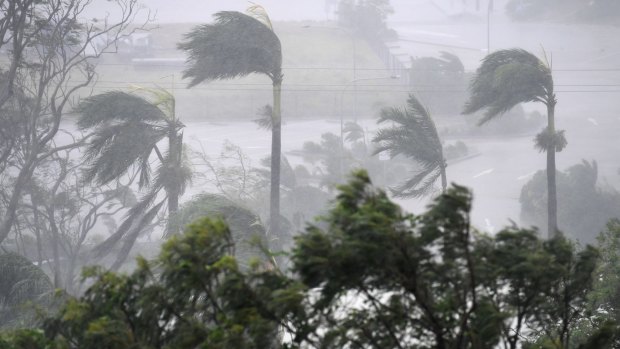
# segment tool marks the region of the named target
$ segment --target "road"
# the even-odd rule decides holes
[[[535,172],[546,167],[546,157],[533,148],[533,134],[524,136],[505,138],[461,138],[470,148],[474,148],[480,155],[448,166],[448,176],[450,181],[472,188],[475,196],[472,217],[473,223],[481,229],[488,230],[489,226],[497,228],[510,224],[510,220],[519,221],[519,204],[518,199],[521,188]],[[620,132],[620,119],[601,119],[598,125],[576,119],[566,125],[569,146],[557,156],[558,169],[564,169],[581,161],[581,159],[596,160],[599,166],[599,181],[620,188],[620,182],[618,154],[620,143],[617,136]],[[199,142],[203,144],[208,155],[212,158],[218,158],[223,143],[227,140],[241,147],[255,165],[259,159],[269,155],[270,149],[270,134],[266,131],[257,129],[255,124],[250,122],[216,123],[189,123],[185,132],[185,138],[193,147],[197,147]],[[311,121],[289,121],[283,127],[283,148],[284,153],[300,149],[305,141],[319,141],[322,133],[329,132],[338,133],[339,123],[317,120]],[[401,205],[411,212],[421,212],[428,203],[428,199],[418,200],[399,200]],[[376,126],[372,120],[364,120],[363,125],[372,133]],[[192,188],[189,194],[199,192],[202,188]]]

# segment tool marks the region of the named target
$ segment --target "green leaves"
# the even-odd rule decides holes
[[[557,152],[561,152],[567,145],[567,141],[564,134],[566,131],[562,130],[555,131],[552,135],[548,128],[544,128],[541,132],[537,134],[534,140],[535,142],[535,147],[541,152],[553,151]]]
[[[404,213],[383,191],[374,189],[365,171],[357,171],[348,184],[342,186],[333,207],[320,226],[312,226],[296,238],[290,273],[285,275],[268,264],[255,264],[245,270],[240,269],[235,259],[233,237],[222,220],[201,219],[190,225],[183,235],[176,235],[165,243],[157,260],[153,262],[139,261],[137,270],[128,276],[93,269],[94,283],[82,298],[70,300],[58,315],[46,323],[47,338],[70,348],[252,348],[374,348],[491,348],[502,342],[508,347],[550,347],[567,348],[575,323],[585,308],[586,295],[592,284],[597,250],[588,246],[580,250],[562,237],[546,241],[540,240],[535,231],[510,226],[493,237],[475,233],[469,223],[472,195],[465,187],[453,186],[435,200],[426,212],[416,217]],[[617,327],[608,323],[583,341],[585,349],[617,341]],[[288,341],[281,343],[278,328],[285,329]]]
[[[475,75],[470,84],[470,99],[464,106],[463,114],[469,114],[485,109],[484,117],[478,123],[483,124],[509,110],[519,103],[540,101],[546,104],[554,101],[553,88],[553,81],[550,68],[534,55],[522,49],[499,50],[490,54],[483,59],[482,64],[477,70]]]
[[[402,155],[412,159],[419,164],[420,168],[415,171],[409,180],[392,188],[392,193],[397,197],[407,198],[427,195],[433,191],[436,180],[441,176],[445,177],[445,162],[442,145],[434,123],[428,111],[414,95],[410,94],[407,103],[407,108],[403,109],[394,108],[382,109],[378,124],[392,122],[394,126],[380,129],[372,141],[378,144],[375,153],[388,152],[391,158]]]
[[[225,11],[215,14],[215,23],[199,26],[185,36],[185,41],[178,45],[179,49],[186,51],[188,55],[188,68],[184,71],[183,78],[190,78],[190,88],[204,81],[235,78],[254,73],[265,74],[275,81],[280,81],[282,77],[281,71],[282,57],[280,41],[273,31],[266,25],[255,18],[238,12]]]

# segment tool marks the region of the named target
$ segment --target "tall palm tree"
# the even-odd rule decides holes
[[[279,230],[280,195],[281,117],[282,54],[280,40],[274,32],[268,16],[262,7],[255,5],[248,9],[252,16],[237,12],[220,12],[214,15],[215,23],[198,26],[185,36],[185,41],[177,46],[188,53],[188,67],[184,72],[184,78],[190,78],[189,88],[202,82],[223,79],[231,79],[248,75],[253,73],[264,74],[272,80],[273,90],[272,131],[270,211],[270,232],[277,234]]]
[[[78,122],[80,129],[93,132],[84,153],[89,165],[84,172],[85,180],[104,185],[128,175],[133,179],[137,177],[139,189],[146,189],[146,194],[129,211],[126,218],[115,233],[98,247],[99,255],[105,254],[124,237],[123,247],[114,267],[120,266],[140,233],[150,224],[166,202],[169,214],[175,213],[179,206],[179,199],[191,178],[192,172],[183,151],[183,125],[175,115],[175,98],[168,92],[162,89],[150,89],[140,88],[132,93],[113,91],[89,97],[78,106],[77,111],[80,115]],[[151,163],[153,155],[158,159],[158,165],[153,177]],[[167,141],[167,150],[164,154],[159,148],[162,141]],[[142,98],[138,92],[146,93],[151,99]],[[157,202],[158,196],[163,190],[165,197]]]
[[[410,94],[407,103],[407,107],[403,109],[395,108],[386,108],[381,111],[378,123],[392,122],[393,126],[379,130],[373,140],[378,144],[374,154],[388,152],[391,158],[402,155],[412,159],[419,164],[420,168],[409,180],[391,189],[394,196],[404,198],[421,197],[430,193],[434,190],[434,183],[441,177],[442,192],[445,192],[447,185],[446,169],[447,164],[443,154],[443,148],[435,125],[428,111],[414,95]]]
[[[471,95],[463,110],[463,114],[470,114],[484,109],[483,118],[478,122],[481,125],[501,115],[520,103],[527,102],[541,102],[547,107],[547,126],[535,139],[536,147],[542,152],[547,152],[547,183],[548,235],[552,237],[558,235],[557,225],[556,170],[555,153],[561,151],[567,144],[563,131],[556,131],[554,118],[555,112],[556,99],[551,68],[548,63],[544,62],[534,55],[522,49],[511,49],[497,51],[485,57],[472,80],[470,86]]]

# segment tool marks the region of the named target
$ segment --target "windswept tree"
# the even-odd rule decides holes
[[[407,103],[407,107],[403,109],[395,108],[387,108],[382,110],[378,123],[392,122],[393,126],[380,129],[372,141],[377,143],[375,154],[387,152],[391,158],[402,155],[413,160],[418,164],[419,168],[410,179],[391,189],[392,193],[397,197],[403,198],[420,197],[430,194],[434,189],[435,182],[441,177],[442,192],[446,192],[447,184],[446,169],[447,163],[443,153],[443,148],[435,125],[428,111],[413,94],[410,94]]]
[[[10,114],[0,116],[1,136],[10,136],[7,144],[5,140],[0,141],[0,184],[0,244],[15,230],[17,212],[23,204],[24,193],[40,165],[55,154],[81,144],[56,144],[58,132],[62,130],[62,122],[76,97],[83,88],[91,86],[95,81],[97,59],[117,46],[119,38],[146,27],[132,22],[139,11],[138,0],[115,0],[110,2],[114,9],[115,19],[102,21],[87,15],[93,2],[89,0],[48,0],[44,1],[10,0],[0,2],[0,60],[3,64],[0,82],[0,108]],[[148,15],[147,22],[153,18]]]
[[[179,207],[179,200],[192,176],[192,172],[183,151],[183,125],[176,116],[174,97],[167,91],[160,89],[138,89],[150,95],[150,100],[136,94],[117,91],[108,92],[90,97],[80,104],[77,110],[81,114],[77,124],[81,129],[93,131],[84,154],[90,165],[85,169],[85,179],[102,185],[121,179],[128,175],[131,180],[137,178],[139,187],[146,190],[146,194],[130,210],[125,220],[114,234],[101,245],[100,253],[106,252],[124,237],[124,245],[115,265],[120,266],[138,236],[153,220],[167,201],[168,214],[175,213]],[[159,162],[154,174],[150,163],[155,156]],[[167,141],[167,151],[163,152],[160,148],[162,141]],[[163,199],[159,199],[161,191],[165,194]]]
[[[558,234],[557,217],[556,168],[555,153],[561,151],[567,144],[563,130],[555,131],[555,106],[557,102],[555,94],[551,66],[534,55],[522,49],[511,49],[497,51],[485,57],[472,80],[470,86],[471,95],[463,110],[463,114],[470,114],[484,110],[483,118],[478,122],[481,125],[507,112],[518,104],[526,102],[541,102],[547,107],[547,127],[536,136],[535,141],[536,148],[547,153],[547,184],[548,200],[547,204],[548,216],[547,234],[551,237]]]
[[[268,16],[262,7],[253,4],[248,11],[252,15],[248,15],[238,12],[228,11],[215,14],[215,23],[196,27],[185,36],[185,41],[179,44],[179,48],[187,52],[188,56],[188,67],[184,72],[184,78],[190,78],[189,87],[193,87],[202,82],[223,79],[231,79],[255,73],[267,75],[271,80],[273,85],[273,91],[272,128],[270,215],[270,232],[276,235],[279,230],[280,194],[281,121],[281,105],[282,63],[281,43],[274,31]]]

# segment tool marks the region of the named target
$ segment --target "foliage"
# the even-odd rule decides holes
[[[85,16],[91,4],[88,0],[13,0],[1,2],[3,16],[0,22],[0,44],[3,66],[3,75],[0,90],[0,108],[9,112],[9,117],[18,122],[12,128],[2,130],[9,141],[0,152],[0,169],[2,216],[0,220],[0,243],[16,230],[17,211],[22,205],[21,199],[28,184],[41,163],[58,152],[79,146],[79,142],[58,145],[56,136],[62,132],[66,113],[83,87],[92,86],[97,60],[107,49],[115,46],[121,36],[144,27],[139,25],[129,28],[137,10],[137,0],[117,0],[114,5],[117,15],[114,21],[107,21],[102,25],[94,25]],[[151,19],[147,16],[146,23]]]
[[[410,94],[407,103],[407,107],[403,109],[393,108],[387,108],[382,110],[378,123],[392,122],[393,126],[379,130],[373,140],[378,145],[374,153],[387,152],[391,158],[402,155],[413,160],[419,165],[419,169],[414,171],[411,178],[391,189],[393,194],[397,197],[407,198],[412,197],[421,197],[430,193],[434,190],[434,183],[441,177],[443,190],[445,190],[447,181],[445,171],[447,165],[443,152],[443,148],[435,124],[427,110],[414,95]]]
[[[389,0],[340,0],[338,7],[338,18],[339,24],[352,30],[358,35],[370,41],[375,41],[379,39],[392,38],[396,34],[388,29],[386,21],[387,17],[394,12]]]
[[[461,158],[470,155],[470,150],[467,146],[463,141],[457,141],[452,144],[448,144],[444,147],[444,151],[446,160],[453,160]]]
[[[260,246],[266,247],[266,232],[258,216],[250,210],[235,203],[221,195],[213,194],[202,194],[195,197],[181,206],[180,210],[171,216],[168,222],[168,231],[173,232],[183,232],[186,226],[202,217],[208,217],[212,219],[221,219],[228,225],[235,248],[235,256],[240,263],[245,266],[254,258],[260,257],[261,253]]]
[[[320,188],[325,188],[331,193],[337,186],[345,182],[345,174],[351,171],[362,168],[366,170],[377,185],[384,186],[402,180],[406,175],[406,165],[402,159],[382,160],[374,153],[375,144],[368,144],[366,140],[368,136],[359,124],[351,122],[346,124],[342,131],[346,142],[342,142],[340,137],[332,133],[321,134],[321,142],[305,142],[301,151],[302,158],[310,167],[308,179],[311,183],[318,182]]]
[[[470,97],[463,110],[463,114],[471,114],[480,110],[484,110],[484,117],[478,121],[480,125],[508,111],[518,104],[525,102],[533,102],[540,101],[544,103],[549,103],[549,94],[553,94],[553,81],[550,68],[538,58],[532,54],[522,49],[512,49],[493,52],[485,57],[470,84]]]
[[[558,199],[558,218],[560,229],[569,237],[584,243],[593,243],[598,235],[605,227],[606,222],[611,218],[620,217],[620,194],[612,188],[604,189],[597,185],[598,170],[596,161],[589,162],[584,160],[581,164],[576,164],[563,171],[557,172]],[[521,220],[523,224],[539,226],[544,226],[546,219],[546,175],[544,171],[539,171],[523,187],[520,194],[521,212]]]
[[[510,49],[493,52],[485,57],[470,84],[470,97],[463,110],[463,114],[471,114],[480,111],[485,111],[479,122],[479,126],[509,111],[519,104],[529,102],[539,102],[545,105],[547,110],[547,126],[536,137],[535,144],[538,149],[546,153],[547,195],[547,221],[546,232],[550,237],[559,234],[558,225],[557,186],[555,153],[564,149],[567,144],[563,131],[555,130],[555,107],[557,103],[555,92],[551,67],[548,61],[544,62],[534,55],[522,49]]]
[[[10,253],[0,253],[0,329],[4,328],[21,327],[29,327],[36,324],[36,318],[35,305],[46,307],[50,306],[52,302],[54,288],[51,281],[41,269],[24,257],[17,254],[9,252]]]
[[[486,123],[483,128],[478,126],[478,115],[463,115],[466,123],[466,127],[462,132],[468,135],[481,136],[504,136],[531,134],[541,127],[545,121],[545,116],[538,111],[526,112],[521,105],[517,105],[505,113],[501,117],[493,119],[491,122]]]
[[[461,107],[466,99],[466,76],[464,67],[459,57],[449,52],[441,51],[439,58],[431,57],[412,57],[409,72],[411,89],[415,92],[419,99],[424,101],[425,105],[437,115],[441,115],[445,114],[452,115],[459,113]]]
[[[255,73],[267,75],[272,79],[280,79],[282,59],[280,41],[269,27],[257,19],[241,13],[232,11],[225,11],[215,14],[215,23],[198,26],[185,36],[185,41],[177,46],[188,53],[188,67],[184,72],[183,78],[190,78],[190,88],[204,81],[223,79],[231,79]]]
[[[86,170],[86,180],[101,184],[117,181],[129,173],[130,183],[137,175],[139,188],[147,188],[147,192],[128,212],[125,219],[116,232],[97,248],[97,254],[104,257],[120,240],[124,239],[122,249],[113,266],[117,269],[122,264],[138,236],[149,228],[167,199],[169,212],[175,212],[178,208],[178,201],[192,177],[192,171],[184,152],[182,125],[175,113],[175,99],[170,93],[162,89],[151,89],[139,88],[133,93],[116,91],[108,92],[87,98],[76,108],[80,115],[78,126],[84,130],[90,130],[92,134],[85,152],[85,158],[91,164]],[[152,179],[151,160],[154,155],[158,158],[158,166]],[[164,140],[168,141],[167,153],[162,153],[158,144]],[[166,197],[158,202],[157,197],[162,190]],[[146,94],[147,98],[143,97],[138,93]]]
[[[66,348],[197,348],[307,348],[490,348],[503,343],[506,348],[543,347],[556,343],[555,348],[566,348],[577,318],[583,317],[587,292],[591,287],[598,251],[589,246],[579,250],[562,237],[544,241],[538,238],[536,231],[509,227],[492,237],[477,233],[470,225],[471,193],[464,187],[454,186],[435,199],[428,211],[418,216],[404,213],[383,191],[373,188],[366,172],[358,171],[348,184],[342,186],[332,209],[324,218],[325,227],[310,226],[296,238],[291,257],[293,262],[290,277],[269,266],[255,262],[244,272],[235,261],[233,237],[221,220],[202,219],[189,226],[184,234],[175,236],[165,243],[157,260],[150,262],[139,260],[138,269],[128,276],[95,269],[88,274],[95,282],[82,298],[70,300],[58,315],[46,321],[45,332],[49,345],[61,345]],[[618,334],[615,325],[607,323],[575,345],[585,349],[613,340]],[[284,330],[284,336],[277,335],[278,326]],[[32,339],[41,338],[36,331]]]
[[[197,27],[185,36],[185,42],[178,44],[178,48],[185,51],[188,55],[188,67],[183,74],[183,78],[190,78],[190,87],[205,81],[242,77],[254,73],[264,74],[271,79],[273,86],[273,103],[270,127],[272,132],[271,153],[270,207],[269,230],[277,236],[280,231],[280,177],[281,155],[281,86],[283,78],[282,69],[282,52],[280,40],[274,31],[266,11],[259,5],[254,4],[248,8],[249,15],[231,11],[219,12],[214,15],[215,23]]]
[[[59,315],[49,320],[45,326],[48,337],[60,343],[66,343],[68,348],[194,348],[198,347],[221,348],[270,348],[276,337],[275,318],[292,310],[285,303],[269,304],[272,291],[281,292],[281,301],[285,301],[287,287],[295,287],[295,282],[286,280],[261,264],[254,264],[247,275],[241,271],[234,257],[234,244],[230,231],[221,220],[202,219],[188,227],[184,235],[171,237],[164,245],[158,258],[153,262],[139,261],[137,270],[130,275],[120,275],[98,269],[91,270],[87,275],[96,281],[83,297],[69,301]]]

